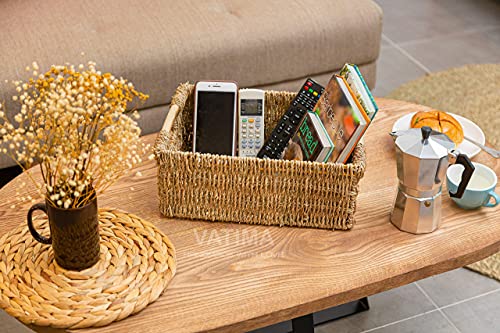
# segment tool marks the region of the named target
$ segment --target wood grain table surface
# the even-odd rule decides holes
[[[466,265],[500,251],[500,207],[466,211],[455,206],[447,194],[443,193],[442,226],[432,234],[415,235],[399,231],[388,221],[396,191],[397,181],[394,143],[388,133],[397,118],[410,112],[429,108],[392,100],[377,99],[381,109],[365,136],[367,151],[367,171],[361,182],[356,215],[357,222],[352,231],[333,231],[284,227],[269,227],[163,218],[158,211],[156,161],[149,161],[137,169],[143,176],[137,176],[135,171],[122,179],[99,198],[99,206],[118,208],[133,213],[154,223],[171,239],[177,250],[178,268],[177,274],[163,295],[141,312],[122,321],[100,328],[79,330],[79,332],[162,332],[222,331],[227,332],[247,331],[297,317],[351,301]],[[0,190],[0,236],[20,224],[24,223],[29,204],[11,206],[15,203],[16,189],[23,182],[28,182],[26,175],[21,175]],[[500,174],[500,162],[482,152],[472,160],[485,164]],[[145,141],[152,144],[156,135],[144,136]],[[48,329],[35,327],[40,332]]]

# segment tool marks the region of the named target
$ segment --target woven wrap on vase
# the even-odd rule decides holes
[[[155,154],[158,165],[158,179],[160,210],[166,217],[174,217],[265,225],[308,227],[332,229],[351,229],[355,221],[354,216],[358,191],[358,184],[364,173],[366,160],[364,147],[360,143],[354,150],[351,163],[346,164],[245,158],[196,153],[192,152],[194,97],[194,86],[186,82],[178,87],[172,99],[172,105],[177,105],[180,109],[170,132],[163,131],[159,133],[155,145]],[[267,138],[292,101],[296,94],[287,92],[266,91],[265,96],[265,137]]]

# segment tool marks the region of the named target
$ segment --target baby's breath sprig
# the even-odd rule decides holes
[[[142,162],[141,158],[147,149],[139,139],[141,131],[135,120],[139,116],[135,110],[130,118],[127,111],[128,103],[135,99],[146,100],[149,96],[137,91],[131,82],[97,70],[95,62],[88,62],[87,66],[79,65],[77,69],[74,65],[53,66],[46,73],[38,74],[39,66],[35,63],[26,70],[32,70],[33,77],[26,81],[13,81],[18,94],[12,98],[20,104],[20,111],[9,120],[0,103],[0,145],[2,153],[9,154],[25,171],[38,162],[44,184],[39,184],[33,179],[40,194],[56,207],[75,208],[84,206],[96,193],[100,194],[126,172]]]

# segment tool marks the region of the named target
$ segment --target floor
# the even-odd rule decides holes
[[[500,282],[483,276],[463,268],[432,277],[398,288],[369,297],[370,310],[362,313],[319,326],[315,329],[315,333],[357,333],[362,332],[385,333],[417,333],[421,332],[430,333],[451,333],[464,332],[485,333],[489,332],[496,333],[500,332]]]
[[[468,64],[479,63],[500,63],[500,0],[374,0],[382,7],[384,14],[383,38],[381,52],[378,62],[377,84],[373,94],[383,97],[400,85],[431,72],[439,71]]]
[[[382,47],[377,69],[377,85],[373,92],[377,96],[384,96],[403,83],[410,81],[428,73],[471,63],[500,63],[500,1],[490,0],[375,0],[384,10],[384,25]],[[366,332],[383,333],[395,332],[400,333],[411,332],[440,333],[451,332],[496,333],[500,332],[500,283],[462,268],[405,286],[375,295],[369,298],[371,309],[366,312],[317,327],[316,333],[345,333]],[[31,332],[15,320],[8,320],[5,313],[0,310],[1,333]]]
[[[473,63],[500,63],[500,1],[490,0],[375,0],[382,8],[384,12],[383,40],[377,71],[377,85],[373,93],[377,96],[384,96],[403,83],[413,80],[428,73]],[[479,333],[500,333],[500,282],[482,276],[466,269],[462,268],[369,297],[370,311],[316,327],[315,333],[356,333],[360,332],[389,333],[423,332],[428,333],[466,332]]]

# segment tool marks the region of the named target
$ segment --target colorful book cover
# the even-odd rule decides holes
[[[370,118],[367,115],[357,99],[350,89],[344,78],[335,74],[330,80],[322,95],[314,108],[314,110],[318,115],[326,129],[327,132],[335,147],[328,161],[331,162],[340,162],[345,163],[355,145],[362,135],[370,122]]]
[[[316,113],[308,112],[300,124],[296,133],[290,141],[284,154],[284,159],[291,160],[300,160],[324,162],[328,161],[334,147],[323,124]]]

